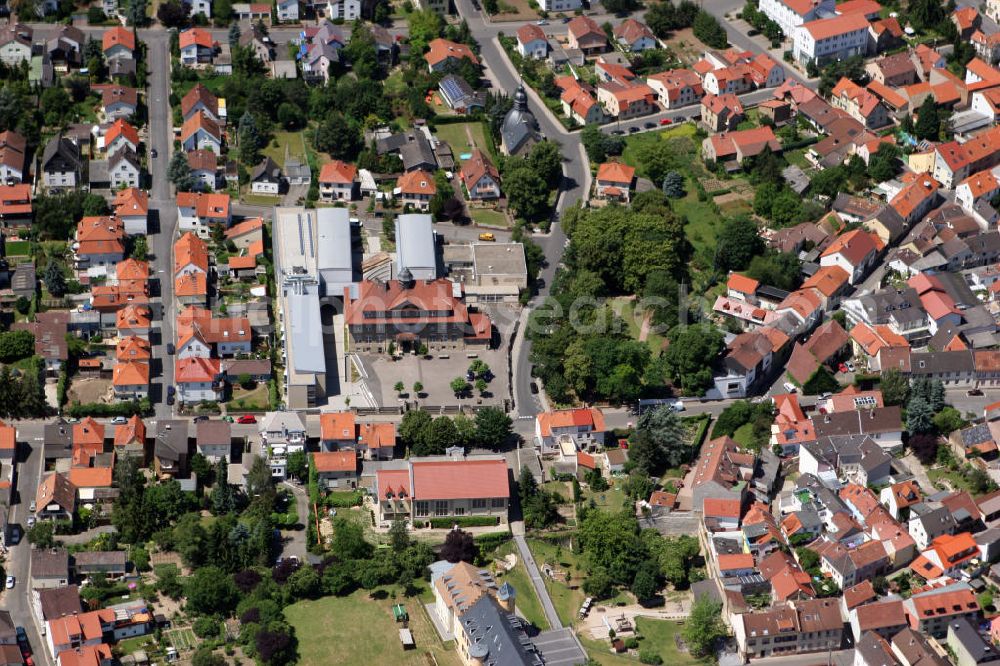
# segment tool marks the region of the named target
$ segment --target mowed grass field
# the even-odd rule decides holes
[[[314,601],[303,601],[285,608],[285,617],[297,632],[300,666],[326,666],[332,664],[387,664],[425,666],[430,662],[428,655],[432,655],[439,666],[460,666],[460,661],[453,646],[443,644],[417,598],[398,599],[405,606],[410,618],[409,627],[414,637],[416,649],[404,651],[398,639],[398,631],[403,625],[394,621],[391,608],[396,601],[390,597],[374,601],[364,589],[343,597],[327,597]]]

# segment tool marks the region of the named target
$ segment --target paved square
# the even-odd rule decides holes
[[[404,400],[419,400],[421,404],[430,406],[467,405],[500,405],[509,395],[506,348],[492,350],[456,350],[448,353],[449,358],[443,359],[435,355],[430,360],[408,354],[394,362],[384,355],[362,355],[362,361],[369,375],[368,386],[382,407],[399,405],[400,397],[393,388],[397,381],[404,384]],[[477,359],[484,361],[490,368],[494,378],[488,384],[486,396],[481,399],[477,391],[471,390],[471,396],[457,400],[450,387],[451,381],[457,377],[465,377],[470,364]],[[412,386],[417,380],[423,384],[422,397],[413,396]]]
[[[542,655],[546,666],[574,666],[586,663],[587,657],[569,628],[560,629],[543,632],[532,640]]]

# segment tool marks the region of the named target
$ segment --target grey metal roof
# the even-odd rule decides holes
[[[435,244],[432,217],[426,214],[407,214],[398,216],[395,223],[395,231],[397,247],[397,259],[396,263],[397,273],[401,273],[404,268],[408,268],[412,272],[416,269],[434,269],[436,264]]]
[[[541,665],[543,662],[524,630],[520,620],[515,615],[504,613],[491,595],[484,595],[460,617],[462,630],[470,637],[469,653],[481,659],[482,663],[491,666],[510,666]]]
[[[353,266],[350,222],[349,211],[345,208],[323,208],[317,210],[317,242],[318,248],[317,267],[319,271],[334,269],[351,271]]]
[[[305,294],[291,293],[287,296],[290,312],[290,320],[286,328],[286,335],[292,336],[289,348],[294,350],[291,360],[296,371],[307,373],[326,373],[326,366],[323,342],[319,300],[315,294]]]

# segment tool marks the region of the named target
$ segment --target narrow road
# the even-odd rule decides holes
[[[286,557],[293,556],[297,557],[300,562],[306,562],[307,555],[306,528],[309,518],[308,493],[303,487],[286,481],[280,484],[291,493],[296,503],[299,525],[290,530],[282,530],[282,556]]]
[[[52,662],[47,655],[36,620],[31,610],[31,547],[26,536],[22,536],[20,542],[13,546],[8,545],[4,566],[7,574],[15,577],[15,587],[10,590],[4,590],[0,602],[0,607],[10,613],[15,625],[25,627],[33,654],[33,661],[39,666],[46,666]],[[17,495],[8,515],[11,531],[20,530],[25,531],[29,505],[34,500],[43,468],[43,422],[13,422],[17,432],[17,452],[19,463],[16,470],[16,489]]]
[[[161,28],[140,31],[140,37],[147,45],[147,66],[150,71],[146,102],[149,112],[149,143],[147,147],[152,183],[150,194],[150,224],[148,245],[153,258],[151,268],[160,285],[160,324],[159,339],[153,338],[153,355],[161,364],[158,377],[152,381],[151,394],[157,418],[168,418],[173,410],[166,403],[168,386],[173,385],[174,373],[173,358],[166,353],[166,345],[173,342],[175,313],[172,256],[172,246],[176,231],[177,210],[168,179],[167,170],[173,145],[172,136],[172,115],[169,101],[170,93],[169,69],[170,65],[169,34]],[[151,158],[154,150],[158,153],[156,158]]]
[[[514,540],[543,609],[551,630],[564,628],[556,610],[546,588],[542,576],[523,536],[524,535],[515,535]]]

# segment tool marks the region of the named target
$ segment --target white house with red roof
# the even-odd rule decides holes
[[[875,235],[863,230],[856,229],[840,236],[822,253],[820,260],[821,266],[838,266],[850,274],[849,283],[853,285],[858,283],[867,273],[881,249],[881,240]]]
[[[605,444],[606,427],[603,412],[595,407],[558,410],[540,413],[536,416],[535,431],[536,440],[542,451],[558,448],[560,439],[568,439],[576,443],[578,449],[592,449]]]
[[[998,194],[1000,194],[1000,183],[992,170],[986,170],[972,175],[963,180],[955,189],[955,199],[958,204],[968,211],[972,211],[981,200],[989,201]]]
[[[528,23],[522,26],[517,31],[517,49],[521,56],[525,58],[540,59],[546,58],[548,54],[548,42],[543,31],[538,25]]]
[[[188,357],[175,359],[175,383],[177,387],[177,399],[185,403],[195,403],[203,401],[217,401],[222,399],[223,395],[224,384],[221,380],[221,365],[219,359],[195,357]]]
[[[323,488],[332,490],[337,489],[353,489],[357,487],[358,469],[358,457],[356,452],[351,450],[311,453],[319,482]]]
[[[658,41],[650,28],[645,24],[633,18],[628,18],[613,28],[613,34],[616,42],[626,50],[632,52],[639,52],[658,47]]]
[[[771,20],[778,24],[785,36],[790,38],[794,36],[797,27],[826,15],[833,15],[835,0],[760,0],[758,9]]]
[[[495,517],[499,524],[506,523],[510,494],[508,467],[504,456],[448,457],[413,458],[386,464],[376,471],[372,490],[377,500],[376,521],[379,526],[388,526],[398,518],[414,523],[440,519],[480,516]]]
[[[793,56],[796,61],[804,65],[810,62],[822,65],[835,60],[844,60],[853,56],[864,55],[868,49],[869,21],[861,12],[827,18],[822,18],[805,23],[797,27],[793,35]]]
[[[657,73],[647,76],[646,82],[654,91],[660,104],[668,109],[681,107],[697,103],[703,97],[704,93],[701,77],[695,71],[688,69],[677,69]]]
[[[334,160],[323,165],[319,178],[319,196],[321,201],[350,201],[354,199],[358,181],[358,171],[356,166],[339,160]]]
[[[619,201],[626,203],[630,201],[630,194],[633,187],[635,172],[635,168],[616,162],[607,162],[599,166],[595,183],[595,196],[599,199]]]

